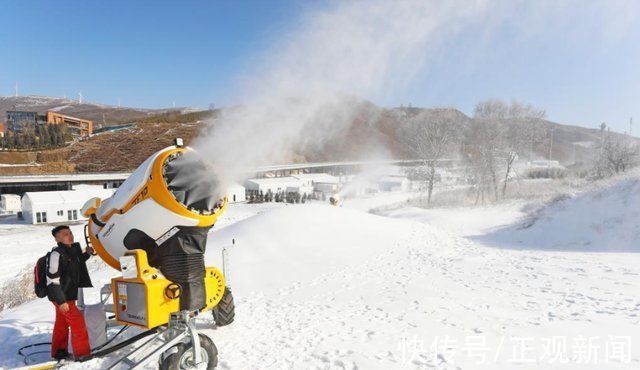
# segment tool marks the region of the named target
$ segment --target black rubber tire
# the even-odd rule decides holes
[[[164,370],[181,370],[189,368],[184,366],[185,362],[189,362],[192,356],[191,346],[184,343],[181,343],[176,346],[177,351],[167,356],[160,364],[159,369]],[[207,356],[207,370],[213,370],[217,366],[218,360],[218,352],[216,346],[210,338],[202,334],[198,334],[202,353],[202,356]]]
[[[213,318],[217,327],[225,326],[230,324],[234,321],[235,315],[235,306],[231,289],[225,286],[225,291],[221,300],[212,310]]]

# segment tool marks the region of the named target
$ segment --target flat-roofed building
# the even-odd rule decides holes
[[[51,223],[72,222],[86,219],[81,213],[81,209],[86,201],[97,196],[103,200],[112,196],[116,189],[102,189],[98,187],[96,188],[84,188],[79,190],[61,191],[28,192],[24,194],[21,200],[23,216],[26,221],[33,224],[44,223]]]
[[[2,194],[0,197],[0,213],[9,214],[13,214],[17,213],[21,211],[21,199],[20,195],[14,194]]]
[[[242,202],[246,201],[246,190],[244,186],[238,184],[234,184],[227,189],[227,193],[228,201],[231,203],[235,203]]]
[[[274,178],[268,178],[250,179],[245,182],[245,187],[247,191],[247,195],[253,194],[256,195],[261,192],[265,194],[269,191],[274,194],[282,192],[286,193],[288,189],[297,189],[304,186],[303,181],[292,177],[278,177]]]
[[[34,128],[38,125],[56,124],[60,124],[64,125],[69,133],[74,136],[85,137],[92,135],[93,131],[93,121],[70,116],[51,111],[46,112],[44,115],[34,111],[7,111],[7,130],[14,132],[22,132],[28,128]]]
[[[7,121],[7,130],[13,132],[22,132],[26,129],[32,127],[32,128],[39,124],[46,124],[46,116],[34,111],[6,111]]]
[[[90,120],[83,119],[49,111],[46,115],[46,119],[48,124],[64,124],[69,132],[74,136],[85,137],[92,135],[93,131],[93,122]]]
[[[315,191],[324,193],[326,195],[331,195],[339,191],[340,187],[340,180],[338,177],[325,173],[309,173],[305,174],[298,174],[290,176],[297,179],[302,180],[305,187],[310,187]]]

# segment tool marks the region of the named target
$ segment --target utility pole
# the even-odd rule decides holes
[[[551,126],[550,139],[549,153],[548,162],[548,166],[550,169],[551,165],[551,163],[553,144],[554,132],[554,128],[555,127]]]
[[[229,252],[227,248],[227,246],[223,246],[222,251],[222,261],[223,275],[225,278],[225,283],[230,286],[231,276],[231,275],[229,263]],[[235,240],[235,238],[232,239],[231,249],[234,249],[235,245],[236,245]]]
[[[600,149],[601,154],[601,156],[604,150],[604,139],[605,135],[606,123],[604,122],[602,122],[600,126],[601,134],[601,151]]]
[[[634,118],[630,117],[629,126],[629,136],[633,135],[632,134],[633,119]]]
[[[13,96],[18,97],[19,93],[18,95],[18,84],[19,83],[15,82],[15,95]]]
[[[82,91],[80,90],[78,94],[78,98],[79,104],[82,104]]]

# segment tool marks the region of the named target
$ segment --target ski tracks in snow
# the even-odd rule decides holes
[[[510,349],[499,349],[500,342],[526,335],[534,340],[554,336],[568,336],[568,341],[578,336],[632,335],[640,329],[640,302],[627,293],[640,287],[640,273],[627,267],[624,257],[613,255],[504,250],[478,245],[466,239],[447,234],[425,225],[415,224],[412,232],[385,253],[369,256],[360,264],[333,271],[328,265],[326,273],[310,281],[299,281],[281,289],[275,295],[253,294],[237,299],[237,316],[233,325],[208,332],[220,349],[220,368],[339,368],[343,369],[372,368],[474,368],[484,361],[503,367],[513,367]],[[470,338],[483,338],[490,349],[483,360],[464,349]],[[616,368],[636,368],[639,360],[636,352],[630,364],[617,364]],[[548,364],[538,362],[538,368],[548,368]]]

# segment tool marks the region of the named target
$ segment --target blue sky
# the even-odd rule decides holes
[[[0,31],[0,47],[3,51],[0,60],[0,95],[13,95],[14,85],[18,81],[20,94],[28,94],[76,97],[80,89],[87,100],[113,104],[120,98],[123,105],[149,107],[168,107],[175,103],[180,106],[206,106],[225,100],[225,90],[251,59],[254,51],[263,47],[266,39],[295,16],[298,6],[294,2],[278,1],[245,1],[237,2],[195,1],[186,5],[178,1],[3,1],[0,5],[2,20]]]
[[[302,14],[327,5],[321,2],[275,1],[113,1],[3,1],[0,5],[2,16],[0,31],[0,95],[12,95],[16,81],[22,94],[76,97],[81,89],[86,100],[96,102],[139,107],[170,107],[174,102],[178,106],[206,107],[212,103],[218,106],[234,104],[236,86],[280,39],[295,31]],[[546,6],[523,27],[522,15],[515,12],[492,26],[490,34],[482,33],[487,27],[480,22],[469,27],[448,39],[438,56],[433,58],[418,79],[405,89],[386,97],[362,96],[381,105],[452,106],[470,114],[476,101],[489,98],[518,99],[546,109],[550,120],[593,127],[604,121],[618,131],[626,131],[631,116],[638,122],[633,132],[637,137],[640,130],[640,31],[636,16],[640,3],[631,1],[608,15],[588,7]]]

